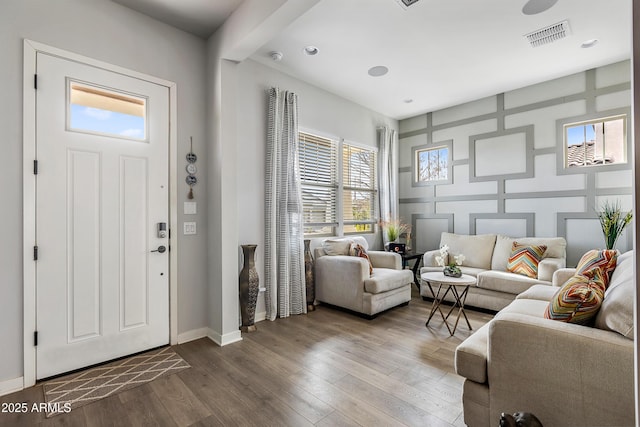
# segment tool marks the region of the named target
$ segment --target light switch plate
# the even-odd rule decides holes
[[[187,215],[193,215],[197,214],[197,202],[184,202],[184,214]]]
[[[196,226],[196,222],[184,222],[183,225],[183,234],[186,235],[193,235],[197,234]]]

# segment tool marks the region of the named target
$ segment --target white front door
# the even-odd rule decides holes
[[[43,53],[37,53],[36,129],[37,176],[36,181],[36,238],[37,246],[36,279],[37,318],[36,377],[40,379],[169,343],[169,267],[168,237],[159,232],[159,224],[168,224],[168,184],[169,88],[136,78]]]

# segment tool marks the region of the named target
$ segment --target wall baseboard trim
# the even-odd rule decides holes
[[[223,346],[237,342],[242,340],[241,334],[239,330],[229,333],[222,335],[216,332],[211,329],[208,329],[208,338],[212,340],[212,341],[220,346]]]
[[[184,332],[178,334],[178,344],[182,344],[202,338],[208,337],[209,329],[205,327],[191,330]]]
[[[254,321],[257,322],[263,321],[266,320],[266,311],[262,311],[264,312],[256,312],[255,315]]]
[[[24,377],[15,378],[15,379],[0,381],[0,396],[6,395],[15,392],[20,391],[24,389]]]

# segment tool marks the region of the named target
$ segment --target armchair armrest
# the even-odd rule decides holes
[[[367,253],[372,264],[374,268],[385,268],[398,270],[402,270],[402,259],[401,255],[392,252],[378,251],[368,251]]]
[[[527,411],[538,415],[543,425],[583,426],[588,425],[634,425],[634,342],[614,332],[515,313],[499,313],[489,327],[488,354],[488,382],[490,390],[490,419],[499,419],[500,412],[511,413],[527,407]]]
[[[557,287],[561,286],[570,278],[575,274],[576,270],[575,268],[563,268],[556,270],[553,274],[552,282],[552,286],[556,286]]]
[[[435,250],[431,250],[426,252],[423,256],[423,266],[426,267],[437,267],[438,265],[435,259],[435,257],[440,255],[440,253],[439,249]],[[448,260],[445,260],[445,264],[448,264]]]
[[[368,261],[364,258],[348,256],[333,256],[328,255],[317,258],[315,262],[315,269],[316,299],[320,301],[357,311],[362,312],[363,306],[364,280],[370,278]]]
[[[566,266],[566,258],[545,258],[540,261],[538,268],[538,279],[544,281],[551,282],[555,271]]]

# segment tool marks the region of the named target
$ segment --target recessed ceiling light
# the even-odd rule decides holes
[[[598,39],[590,39],[592,40],[588,40],[582,43],[581,46],[583,48],[590,48],[594,46],[598,43]]]
[[[273,51],[269,53],[269,57],[270,56],[272,60],[277,62],[282,60],[283,56],[282,52],[274,51]]]
[[[402,102],[409,104],[413,102],[414,100],[410,98],[406,99]]]
[[[541,13],[547,10],[553,6],[558,0],[530,0],[523,6],[522,13],[526,15],[532,15]]]
[[[319,50],[317,47],[310,45],[308,46],[306,46],[303,50],[306,55],[313,56],[317,54],[318,54]]]
[[[368,74],[373,77],[379,77],[384,75],[388,73],[389,69],[385,66],[374,66],[368,70]]]

